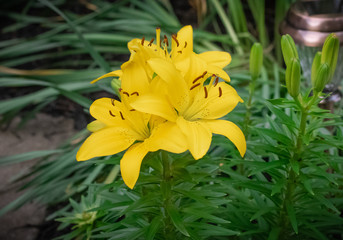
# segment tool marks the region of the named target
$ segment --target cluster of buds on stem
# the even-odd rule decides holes
[[[311,74],[311,78],[312,86],[315,92],[320,92],[324,90],[325,85],[330,82],[334,74],[336,67],[339,49],[339,40],[336,35],[332,33],[326,39],[321,52],[317,52],[312,64]]]
[[[289,93],[294,99],[298,97],[300,90],[300,89],[301,67],[298,55],[294,41],[291,36],[287,34],[288,35],[283,35],[281,39],[281,45],[282,51],[286,65],[286,86]]]

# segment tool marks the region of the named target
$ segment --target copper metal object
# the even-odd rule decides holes
[[[340,40],[341,45],[343,45],[343,0],[303,0],[295,3],[290,7],[285,20],[281,23],[280,30],[281,34],[290,34],[297,44],[313,47],[318,47],[322,46],[328,34],[334,32]]]

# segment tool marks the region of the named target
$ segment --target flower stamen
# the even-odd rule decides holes
[[[129,97],[130,96],[128,92],[123,91],[123,94],[127,95]]]
[[[201,84],[199,83],[198,83],[194,85],[189,89],[191,90],[195,88]]]
[[[114,107],[115,106],[114,101],[114,99],[111,99],[111,103]]]
[[[209,97],[208,96],[208,92],[206,87],[204,85],[205,98]]]
[[[119,112],[122,119],[122,120],[126,120],[125,119],[123,116],[122,112],[120,110]]]
[[[141,41],[141,45],[144,46],[145,37],[143,36],[142,40]]]
[[[219,88],[219,97],[223,96],[222,95],[222,90],[220,86]]]
[[[174,34],[172,35],[172,39],[176,42],[177,46],[178,48],[179,46],[179,41],[177,40],[177,36],[178,35]]]
[[[163,41],[168,48],[169,44],[168,39],[166,35],[164,35],[164,40]]]
[[[154,41],[154,38],[152,38],[149,43],[148,46],[151,46]]]
[[[196,82],[200,79],[204,77],[207,73],[207,72],[206,70],[203,74],[194,79],[192,83],[194,84]]]
[[[218,83],[219,79],[219,77],[216,77],[214,85],[214,87],[216,87]]]
[[[187,42],[185,41],[184,49],[185,48],[187,47]]]
[[[134,92],[130,94],[132,95],[130,96],[135,95],[139,96],[139,93],[138,92]]]
[[[117,117],[110,111],[112,110],[109,110],[109,114],[113,117]]]

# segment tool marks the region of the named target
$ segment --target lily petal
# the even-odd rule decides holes
[[[135,92],[140,92],[140,94],[142,94],[148,91],[149,91],[149,80],[143,65],[142,65],[138,62],[132,61],[123,66],[122,67],[123,73],[121,77],[121,88],[125,91],[130,93]]]
[[[212,86],[208,92],[208,97],[204,99],[204,93],[200,91],[197,97],[195,103],[191,108],[189,108],[188,114],[192,115],[190,111],[197,112],[197,113],[193,115],[192,119],[215,119],[220,118],[224,116],[233,110],[239,102],[244,102],[239,96],[234,88],[224,82],[219,82],[216,86]]]
[[[167,83],[169,88],[170,100],[175,108],[178,110],[182,110],[187,106],[189,99],[189,90],[187,85],[179,71],[175,67],[173,63],[164,59],[160,58],[155,58],[148,60],[148,63],[156,74],[163,80]]]
[[[131,130],[126,128],[116,127],[108,127],[93,133],[88,137],[82,145],[77,153],[76,157],[77,161],[82,161],[90,159],[96,157],[111,155],[118,153],[128,148],[136,139],[136,134]]]
[[[149,152],[144,143],[145,142],[141,143],[137,143],[130,147],[125,153],[123,157],[120,162],[121,174],[124,181],[127,186],[132,189],[136,183],[138,179],[141,165],[142,161],[147,153]]]
[[[208,73],[213,74],[223,79],[228,82],[230,82],[230,78],[228,74],[221,68],[214,65],[207,65],[207,69]]]
[[[176,122],[178,126],[179,127],[186,137],[188,142],[188,146],[191,153],[196,160],[202,158],[207,152],[210,146],[212,138],[212,133],[207,125],[203,123],[200,121],[188,121],[183,118],[184,117],[179,117]]]
[[[170,121],[175,121],[177,117],[177,114],[171,105],[167,100],[166,98],[159,96],[151,94],[145,94],[145,95],[137,97],[130,105],[135,109],[141,112],[143,112],[156,115],[164,118]]]
[[[91,132],[95,132],[100,130],[106,127],[106,126],[107,125],[102,122],[98,120],[94,120],[96,121],[93,121],[87,125],[87,130]]]
[[[145,141],[149,145],[149,149],[151,149],[151,151],[156,151],[161,149],[170,152],[177,153],[181,153],[187,150],[188,148],[188,143],[186,137],[182,132],[177,126],[175,123],[171,122],[165,122],[155,127],[150,137],[150,138]]]
[[[117,70],[113,71],[109,73],[105,74],[102,76],[92,81],[91,80],[91,84],[92,84],[104,78],[111,77],[120,77],[122,74],[122,70]]]
[[[208,51],[197,55],[201,58],[209,65],[212,65],[221,68],[223,68],[228,65],[231,61],[231,56],[229,53],[221,51]]]
[[[119,114],[120,111],[122,111],[122,103],[113,99],[107,98],[100,98],[93,102],[93,103],[90,107],[90,114],[96,119],[102,122],[108,126],[127,126],[126,122],[122,120],[121,116]]]
[[[210,128],[213,133],[222,135],[226,137],[236,146],[239,151],[241,156],[243,157],[246,151],[246,142],[245,137],[243,133],[239,127],[232,122],[224,120],[209,120],[203,122]]]

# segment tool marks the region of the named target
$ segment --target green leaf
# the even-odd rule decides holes
[[[216,223],[222,224],[226,223],[230,223],[230,221],[224,219],[213,215],[209,213],[206,211],[195,209],[189,208],[182,209],[184,210],[182,211],[198,217],[203,218],[211,222]]]
[[[282,178],[283,179],[279,179],[272,188],[271,196],[275,195],[276,193],[280,193],[284,185],[284,179]]]
[[[162,221],[162,217],[159,215],[160,216],[156,216],[150,223],[148,229],[147,227],[146,235],[146,239],[149,240],[153,240],[155,235],[159,229],[163,220]]]
[[[45,150],[35,151],[19,154],[0,158],[0,166],[3,165],[12,164],[30,160],[34,159],[48,156],[53,154],[60,153],[64,150],[58,149],[54,149],[56,150]]]
[[[297,221],[296,216],[293,205],[290,201],[287,200],[286,203],[286,207],[289,219],[294,230],[297,235],[298,233],[298,225]]]
[[[281,233],[281,228],[279,227],[273,227],[269,234],[268,239],[269,240],[277,240],[279,239],[280,231]]]
[[[190,236],[185,226],[184,227],[184,223],[179,213],[179,210],[174,206],[175,205],[169,204],[166,209],[175,227],[183,234],[188,237]]]

